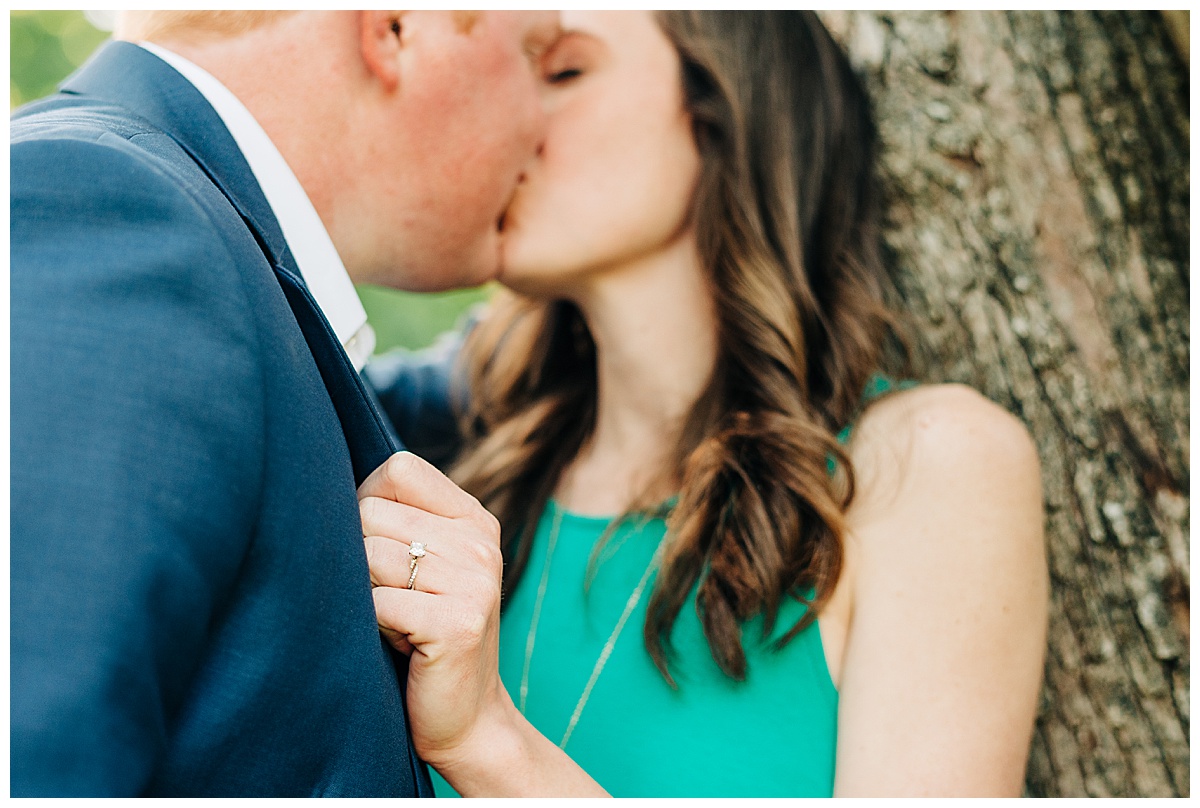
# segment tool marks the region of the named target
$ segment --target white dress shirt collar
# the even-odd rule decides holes
[[[214,76],[185,58],[150,42],[138,42],[140,46],[167,62],[202,94],[222,120],[243,154],[277,219],[306,284],[357,370],[361,370],[374,349],[375,337],[354,286],[324,225],[299,181],[269,137],[246,107]]]

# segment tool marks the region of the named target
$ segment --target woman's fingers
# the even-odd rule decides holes
[[[385,537],[377,536],[365,536],[364,540],[372,587],[380,586],[406,588],[409,573],[408,566],[411,560],[408,544]]]
[[[364,535],[386,536],[410,543],[414,540],[427,542],[434,537],[442,539],[463,531],[453,520],[438,516],[406,504],[379,497],[369,496],[360,499],[359,503]]]
[[[455,581],[472,581],[475,587],[482,581],[488,589],[498,586],[503,567],[499,523],[475,498],[463,491],[433,466],[410,453],[402,452],[393,455],[371,474],[358,489],[364,536],[387,537],[410,546],[418,540],[425,545],[426,557],[446,561],[456,572]],[[372,582],[392,586],[407,585],[411,559],[381,546],[369,547]]]
[[[376,585],[405,586],[410,570],[409,548],[416,542],[423,543],[426,557],[417,564],[424,563],[471,573],[479,570],[496,579],[502,572],[503,563],[499,545],[499,532],[490,515],[480,507],[485,519],[454,519],[438,516],[410,505],[368,495],[360,500],[360,511],[365,537],[374,537],[367,547],[372,583]],[[394,540],[397,547],[389,547],[374,539]]]
[[[385,628],[381,626],[380,633],[390,645],[398,651],[406,656],[410,656],[415,647],[408,640],[407,636],[400,633],[392,629]]]
[[[450,518],[477,518],[483,510],[476,499],[461,489],[435,467],[417,456],[407,452],[397,452],[370,474],[358,489],[359,499],[370,496],[393,500],[431,513]]]
[[[381,632],[396,649],[407,654],[430,639],[429,628],[434,619],[432,613],[439,606],[435,602],[436,596],[416,590],[410,590],[384,586],[379,586],[372,590],[378,624]]]
[[[381,536],[366,536],[364,541],[370,574],[371,585],[407,589],[412,572],[413,557],[409,554],[410,547],[408,543]],[[413,588],[423,592],[437,594],[454,591],[454,582],[458,569],[452,559],[429,552],[425,556],[417,558],[416,575]]]
[[[481,642],[488,621],[473,602],[454,599],[417,590],[379,586],[372,591],[379,628],[388,636],[399,635],[414,648],[429,657],[443,657],[435,648],[476,650]]]

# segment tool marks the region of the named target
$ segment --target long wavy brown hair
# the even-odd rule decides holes
[[[668,541],[648,606],[644,635],[647,651],[669,683],[672,627],[698,581],[696,608],[714,659],[728,676],[741,680],[748,670],[740,626],[759,613],[771,635],[784,597],[809,604],[804,617],[778,640],[780,647],[810,623],[827,601],[843,567],[844,512],[854,493],[854,472],[835,435],[853,416],[897,323],[885,304],[877,193],[873,170],[876,139],[867,97],[846,58],[813,13],[798,11],[674,11],[658,13],[658,22],[679,53],[684,94],[702,164],[692,209],[702,263],[709,274],[718,318],[718,358],[710,381],[693,406],[663,477],[679,495],[668,517]],[[469,407],[461,420],[467,444],[451,476],[493,512],[502,523],[506,595],[517,585],[528,563],[532,535],[561,475],[593,433],[597,407],[596,348],[583,317],[573,303],[503,293],[468,338],[464,351]],[[629,511],[654,512],[656,502],[634,502]]]

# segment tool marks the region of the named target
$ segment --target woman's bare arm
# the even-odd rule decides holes
[[[897,395],[871,409],[851,449],[863,488],[849,515],[857,562],[850,624],[841,673],[835,793],[840,796],[991,795],[1019,796],[1038,701],[1046,639],[1048,594],[1039,469],[1036,451],[1026,429],[1007,412],[965,387],[946,385],[922,388]]]

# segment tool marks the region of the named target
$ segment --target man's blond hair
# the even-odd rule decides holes
[[[122,11],[118,16],[115,33],[118,38],[135,41],[194,36],[234,37],[273,22],[283,16],[295,13],[290,11],[206,11],[190,10],[172,11]]]

